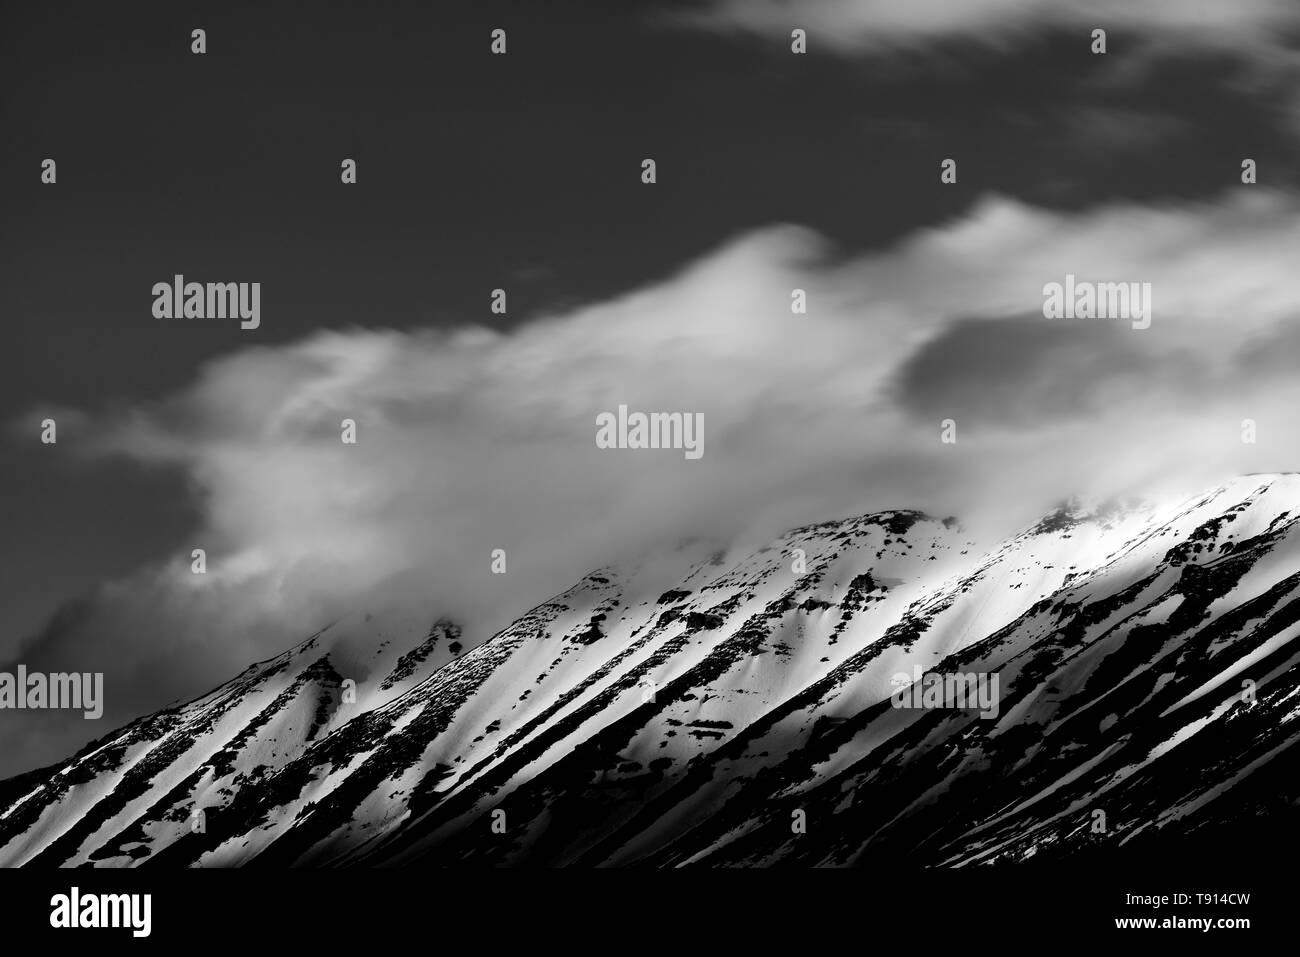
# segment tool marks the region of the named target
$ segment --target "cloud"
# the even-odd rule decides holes
[[[1164,0],[886,0],[717,0],[679,14],[677,22],[706,29],[750,32],[771,36],[786,36],[797,26],[832,48],[846,51],[883,50],[916,47],[958,36],[1000,47],[1043,28],[1115,28],[1219,47],[1271,46],[1278,33],[1296,25],[1300,14],[1290,0],[1205,0],[1172,3]]]
[[[68,410],[80,444],[95,454],[183,470],[200,501],[204,526],[168,560],[111,583],[60,616],[16,656],[35,670],[105,670],[108,711],[98,730],[224,679],[344,614],[397,604],[461,619],[478,640],[602,564],[635,558],[690,536],[762,539],[796,524],[875,509],[917,506],[1003,531],[1069,492],[1131,491],[1170,477],[1194,485],[1236,472],[1295,468],[1300,438],[1288,423],[1300,393],[1285,357],[1300,359],[1300,288],[1292,280],[1300,252],[1300,205],[1294,196],[1243,188],[1216,202],[1156,208],[1116,205],[1081,213],[1050,212],[991,196],[957,221],[915,234],[891,249],[848,258],[805,229],[786,225],[737,238],[681,273],[614,299],[536,320],[507,333],[484,327],[407,332],[378,328],[325,331],[289,345],[243,349],[205,367],[191,385],[167,399],[111,410]],[[1153,323],[1146,331],[1110,320],[1044,320],[1043,286],[1069,273],[1083,280],[1152,283]],[[595,445],[596,416],[624,404],[634,410],[703,413],[704,456],[693,462],[676,450],[600,450]],[[4,748],[17,765],[50,758],[95,729],[42,715]],[[207,549],[208,574],[190,574],[190,547]],[[1259,445],[1240,443],[1242,418],[1258,421]],[[958,423],[957,445],[938,441],[946,417]],[[506,551],[508,574],[491,574],[491,552]],[[344,418],[357,422],[357,444],[339,441]],[[795,288],[807,291],[807,315],[790,311]]]
[[[873,68],[884,73],[907,63],[929,75],[942,73],[964,59],[971,71],[981,69],[969,53],[1015,54],[1050,32],[1077,31],[1086,51],[1095,28],[1108,30],[1109,52],[1089,72],[1062,66],[1058,97],[1076,83],[1097,92],[1140,89],[1144,84],[1168,87],[1169,77],[1156,72],[1160,67],[1194,62],[1197,80],[1217,85],[1273,116],[1276,126],[1290,137],[1300,135],[1300,5],[1288,0],[924,0],[709,0],[661,17],[671,26],[723,34],[740,34],[785,45],[794,27],[807,30],[810,52],[822,50],[848,57],[874,57]],[[1121,146],[1150,138],[1153,129],[1178,123],[1179,106],[1164,105],[1170,114],[1105,105],[1085,109],[1079,118],[1086,126],[1071,137],[1087,147],[1095,136]]]

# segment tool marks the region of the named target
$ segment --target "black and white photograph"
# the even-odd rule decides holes
[[[183,943],[201,928],[284,947],[309,919],[329,947],[407,914],[529,936],[618,914],[619,936],[697,940],[694,922],[725,932],[862,923],[864,946],[998,928],[1233,948],[1284,932],[1300,837],[1300,8],[1298,0],[231,0],[190,3],[7,0],[0,10],[0,919],[8,939]]]

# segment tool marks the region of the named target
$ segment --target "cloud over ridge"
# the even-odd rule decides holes
[[[77,411],[78,435],[98,453],[183,470],[202,503],[203,526],[170,560],[106,585],[80,612],[62,616],[20,652],[29,665],[108,671],[108,721],[121,720],[281,650],[341,614],[391,599],[464,620],[479,639],[601,564],[633,559],[688,536],[759,540],[797,524],[877,509],[915,506],[1004,525],[1027,519],[1062,491],[1140,490],[1163,475],[1196,484],[1237,472],[1294,468],[1300,441],[1288,420],[1300,392],[1279,356],[1300,357],[1300,290],[1291,279],[1300,256],[1300,200],[1289,194],[1243,189],[1210,202],[1152,207],[1117,204],[1079,213],[1052,212],[989,196],[956,221],[916,233],[891,248],[847,257],[801,226],[779,226],[738,237],[676,274],[611,300],[536,319],[506,333],[477,325],[453,330],[331,329],[287,345],[243,349],[208,365],[191,385],[169,398],[105,413]],[[1068,273],[1098,281],[1150,281],[1154,290],[1154,324],[1142,332],[1101,320],[1044,320],[1042,288]],[[704,413],[705,455],[694,462],[673,451],[597,449],[594,417],[621,404],[637,409]],[[190,547],[207,549],[208,574],[189,573]],[[357,445],[339,442],[343,418],[357,422]],[[940,421],[956,420],[958,443],[940,443]],[[1258,422],[1258,445],[1239,440],[1245,418]],[[508,574],[491,574],[491,551],[507,552]],[[808,314],[791,313],[793,289],[807,291]]]

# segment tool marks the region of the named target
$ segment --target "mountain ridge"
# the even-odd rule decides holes
[[[1063,507],[989,549],[977,550],[956,521],[898,509],[799,527],[736,559],[694,542],[674,553],[681,570],[632,565],[598,569],[474,648],[454,650],[460,630],[445,620],[428,627],[399,611],[351,616],[195,699],[128,723],[42,773],[32,772],[0,816],[0,865],[148,866],[481,864],[614,865],[852,865],[885,858],[938,867],[1095,854],[1166,835],[1212,830],[1239,816],[1287,813],[1297,789],[1279,771],[1294,750],[1300,711],[1300,475],[1246,475],[1180,501],[1095,509]],[[896,708],[892,693],[917,668],[928,674],[998,676],[1001,701],[992,721],[963,708]],[[1244,679],[1255,681],[1254,704],[1242,700]]]

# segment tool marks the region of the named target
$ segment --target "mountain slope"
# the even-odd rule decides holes
[[[185,705],[137,721],[6,792],[13,801],[0,816],[0,864],[189,866],[366,864],[849,865],[890,858],[942,866],[1104,853],[1185,834],[1195,840],[1247,819],[1290,827],[1300,695],[1300,475],[1247,476],[1180,503],[1061,509],[990,551],[975,550],[955,522],[899,510],[797,529],[751,555],[705,554],[695,545],[637,567],[601,569],[467,653],[446,621],[430,630],[394,614],[342,623]],[[995,709],[896,707],[890,695],[920,674],[957,673],[998,682]]]

